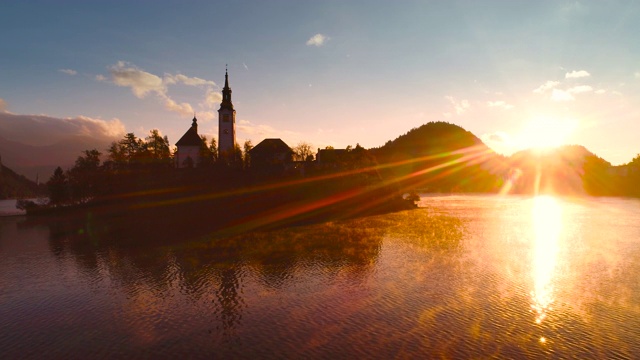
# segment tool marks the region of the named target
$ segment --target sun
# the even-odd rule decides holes
[[[574,133],[577,127],[577,121],[573,119],[565,119],[546,117],[537,117],[525,123],[520,133],[515,140],[516,145],[522,149],[546,150],[567,144],[567,142]]]

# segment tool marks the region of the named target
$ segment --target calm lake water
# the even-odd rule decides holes
[[[139,245],[109,241],[121,235],[96,219],[67,224],[62,221],[32,222],[23,217],[0,217],[0,358],[94,358],[98,357],[173,358],[188,355],[192,358],[450,358],[492,357],[503,358],[637,358],[640,353],[640,201],[628,199],[585,199],[472,196],[424,196],[419,210],[359,219],[223,238],[211,235],[194,239],[174,239],[174,245]]]

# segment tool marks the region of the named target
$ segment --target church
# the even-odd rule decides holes
[[[218,137],[218,154],[222,157],[232,154],[236,146],[236,112],[233,106],[231,98],[232,91],[229,86],[228,71],[225,71],[225,84],[222,93],[222,101],[218,113],[219,114],[218,125],[219,130]],[[180,139],[176,143],[177,150],[175,154],[176,168],[195,167],[200,161],[200,150],[204,145],[200,136],[197,131],[197,119],[194,115],[191,126]]]

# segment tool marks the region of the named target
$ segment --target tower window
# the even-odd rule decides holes
[[[223,121],[225,122],[229,122],[229,114],[224,114],[223,117]]]

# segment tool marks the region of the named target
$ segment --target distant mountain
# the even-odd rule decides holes
[[[0,165],[0,199],[5,199],[26,198],[40,195],[45,191],[43,186],[39,186],[34,182],[21,175],[18,174],[11,169],[3,165]]]
[[[28,178],[34,180],[38,176],[41,182],[46,182],[53,173],[56,167],[60,166],[64,169],[72,166],[82,151],[95,148],[104,153],[109,144],[107,141],[97,142],[95,138],[82,136],[69,136],[68,138],[50,145],[38,146],[30,145],[10,140],[0,137],[0,155],[2,158],[2,163],[10,167],[19,173],[23,174]]]
[[[579,145],[568,145],[545,151],[525,150],[512,155],[508,160],[508,165],[511,170],[512,187],[511,192],[528,194],[537,193],[551,193],[569,195],[618,196],[629,196],[640,197],[640,155],[631,162],[620,166],[613,166],[607,161],[601,158],[584,147]]]
[[[382,176],[397,183],[402,187],[409,187],[427,191],[459,191],[478,192],[497,191],[501,185],[503,174],[507,171],[503,157],[497,154],[483,143],[478,137],[456,125],[444,122],[431,122],[412,130],[379,148],[371,149],[381,167]]]
[[[581,145],[569,145],[547,150],[524,150],[507,157],[495,153],[473,134],[456,125],[443,122],[432,122],[411,130],[381,147],[370,150],[381,166],[380,172],[384,179],[404,189],[414,189],[437,192],[499,192],[525,194],[551,193],[565,195],[628,196],[640,196],[640,155],[632,163],[616,168]]]

